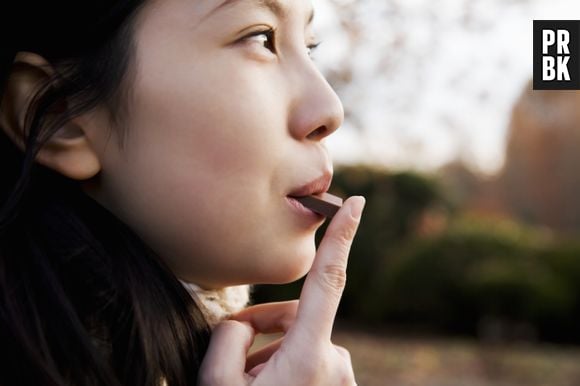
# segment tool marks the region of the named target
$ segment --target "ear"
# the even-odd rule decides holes
[[[13,68],[6,85],[0,110],[0,127],[23,152],[24,150],[24,126],[26,114],[35,94],[43,84],[47,82],[53,72],[53,67],[43,58],[37,54],[26,52],[19,52],[15,59]],[[101,164],[83,125],[86,121],[79,118],[74,118],[63,125],[46,143],[41,149],[36,157],[36,161],[43,165],[52,169],[67,177],[78,180],[88,179],[96,175],[101,169]],[[64,109],[68,108],[64,102]]]

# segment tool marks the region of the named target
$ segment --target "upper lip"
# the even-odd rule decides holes
[[[314,194],[318,194],[326,192],[329,188],[331,183],[332,177],[332,172],[326,171],[319,177],[306,184],[299,187],[291,191],[287,196],[294,197],[300,197]]]

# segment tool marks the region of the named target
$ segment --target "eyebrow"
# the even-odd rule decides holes
[[[260,8],[264,8],[270,11],[276,16],[281,19],[287,18],[288,11],[287,7],[282,4],[279,0],[252,0],[256,7]],[[225,1],[212,10],[204,19],[209,17],[213,14],[223,9],[224,9],[235,5],[245,0],[225,0]],[[311,9],[308,15],[307,20],[307,25],[310,25],[312,23],[314,16],[314,9]]]

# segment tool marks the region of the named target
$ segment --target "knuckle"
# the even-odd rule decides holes
[[[302,368],[307,379],[312,379],[327,378],[330,373],[328,363],[325,361],[320,361],[311,360],[311,361],[305,362]]]
[[[355,384],[355,380],[354,375],[352,370],[343,370],[339,379],[338,384],[345,386],[351,386]]]
[[[350,360],[347,366],[345,366],[343,361],[342,365],[336,370],[337,377],[337,384],[340,385],[347,386],[351,386],[355,384],[354,370],[353,370]]]
[[[303,382],[298,382],[301,384],[315,386],[323,385],[344,386],[350,386],[355,385],[355,380],[353,368],[349,361],[346,365],[343,355],[337,355],[338,346],[335,350],[325,350],[314,353],[312,352],[308,355],[297,358],[297,363],[300,363],[300,375]],[[347,352],[343,347],[341,349]]]
[[[341,293],[345,286],[347,278],[346,270],[344,265],[338,264],[329,264],[322,267],[322,270],[318,276],[323,287],[331,291],[332,292]]]
[[[343,358],[350,363],[351,361],[351,355],[349,351],[345,348],[341,346],[336,346],[335,345],[336,349]]]
[[[332,385],[336,384],[335,380],[337,379],[336,374],[336,367],[334,363],[328,358],[324,360],[320,360],[315,362],[311,362],[308,366],[308,374],[310,379],[315,381],[311,384],[316,385],[329,384],[330,380]]]
[[[356,230],[353,226],[346,226],[336,229],[330,236],[333,241],[339,246],[348,250],[354,237]]]
[[[291,357],[286,364],[288,369],[296,368],[300,369],[298,384],[311,385],[313,380],[321,378],[321,374],[325,374],[322,376],[323,380],[327,376],[327,372],[324,371],[325,367],[325,362],[319,353],[299,350],[301,351],[291,352]]]

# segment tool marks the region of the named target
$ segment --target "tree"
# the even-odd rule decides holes
[[[501,179],[505,200],[516,216],[528,223],[546,225],[555,229],[566,231],[580,230],[580,151],[580,91],[543,91],[533,90],[530,82],[524,90],[514,108],[509,129],[509,138],[504,169],[501,173]]]

